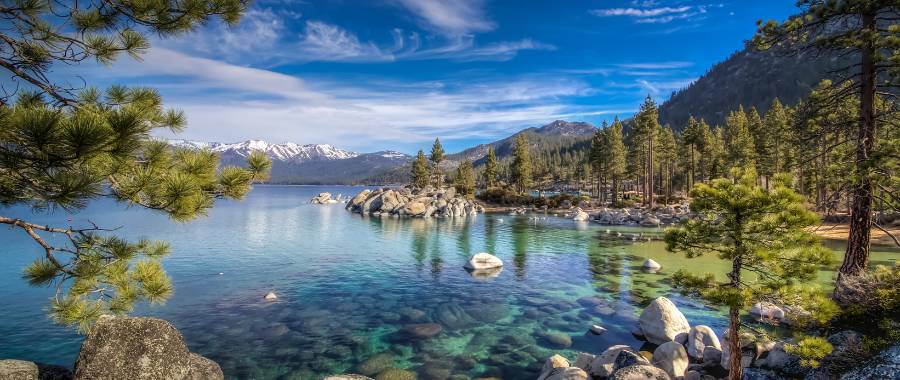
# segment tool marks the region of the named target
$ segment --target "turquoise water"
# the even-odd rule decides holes
[[[408,220],[364,217],[346,212],[341,205],[310,205],[305,202],[320,191],[353,195],[362,188],[344,187],[257,186],[243,202],[220,202],[208,217],[180,225],[159,214],[102,200],[76,215],[35,215],[21,209],[4,209],[0,214],[62,225],[70,217],[77,226],[90,220],[106,226],[122,226],[125,236],[169,240],[173,252],[164,262],[176,291],[164,306],[140,306],[135,314],[166,318],[182,331],[191,349],[220,363],[228,379],[316,379],[328,374],[393,367],[417,372],[420,379],[441,379],[453,374],[521,379],[536,378],[543,360],[553,352],[600,351],[612,344],[642,345],[629,334],[641,307],[658,295],[669,295],[694,324],[709,324],[721,333],[725,324],[719,311],[670,293],[665,277],[681,266],[703,271],[726,268],[715,259],[687,259],[663,251],[661,242],[635,242],[614,237],[617,231],[649,237],[660,234],[662,230],[580,224],[550,215],[537,220],[498,214],[448,220]],[[72,366],[82,338],[68,329],[55,325],[44,313],[53,289],[28,287],[21,278],[21,269],[40,254],[39,248],[20,231],[1,229],[0,234],[0,292],[4,301],[0,313],[0,358],[15,358]],[[489,279],[474,278],[462,268],[469,255],[483,251],[493,253],[507,263],[498,277]],[[439,323],[443,331],[432,337],[416,337],[407,332],[410,324]],[[662,263],[665,270],[657,274],[642,273],[638,266],[648,256]],[[587,306],[577,300],[588,295],[603,298],[603,307]],[[610,329],[599,337],[587,332],[593,323]],[[262,301],[269,290],[279,295],[276,302]],[[875,259],[889,260],[888,252]]]

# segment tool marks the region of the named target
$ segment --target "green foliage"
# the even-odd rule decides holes
[[[465,160],[457,167],[455,179],[455,187],[459,195],[462,195],[468,199],[472,199],[475,194],[475,176],[471,161]]]
[[[441,171],[440,164],[445,160],[445,152],[438,138],[436,138],[433,144],[429,158],[431,165],[433,179],[432,182],[434,186],[439,188],[443,186],[444,173]]]
[[[533,185],[532,163],[530,153],[530,149],[527,138],[524,134],[520,134],[517,138],[513,154],[512,173],[512,180],[520,193],[529,189]]]
[[[494,186],[498,178],[500,169],[498,160],[493,147],[489,147],[484,166],[483,174],[486,188],[490,188]]]
[[[789,344],[785,345],[785,351],[799,357],[801,366],[811,368],[815,368],[819,366],[819,361],[833,351],[833,347],[826,339],[819,337],[804,337],[795,344]]]
[[[724,133],[725,141],[725,149],[728,154],[728,168],[739,167],[749,167],[754,165],[755,161],[754,141],[750,132],[749,121],[747,115],[742,106],[737,110],[731,112],[727,118]]]
[[[430,182],[430,170],[424,152],[420,149],[412,166],[411,181],[414,186],[419,188],[423,188],[428,186]]]

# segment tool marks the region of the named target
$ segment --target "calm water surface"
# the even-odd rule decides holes
[[[132,238],[168,239],[173,253],[164,261],[176,291],[164,306],[140,306],[135,313],[168,319],[183,332],[190,349],[219,362],[228,379],[317,379],[329,374],[394,367],[418,372],[420,379],[445,379],[451,374],[473,377],[496,376],[506,379],[529,379],[537,376],[543,360],[553,352],[600,351],[612,344],[641,345],[630,334],[641,308],[658,295],[667,295],[676,302],[692,324],[708,324],[721,333],[725,323],[719,311],[671,293],[665,278],[677,269],[724,272],[726,265],[712,258],[686,259],[664,251],[662,242],[633,242],[614,235],[658,236],[662,230],[580,224],[550,215],[537,219],[496,214],[449,220],[430,220],[363,217],[346,212],[341,205],[308,205],[305,201],[322,190],[351,196],[363,188],[333,187],[257,186],[243,202],[220,202],[208,217],[182,225],[158,214],[105,201],[75,215],[34,215],[22,209],[3,209],[2,214],[64,225],[69,217],[77,225],[91,220],[106,226],[124,226],[120,233]],[[53,289],[28,287],[21,278],[21,269],[40,254],[38,247],[20,231],[0,230],[0,291],[4,306],[0,311],[0,357],[73,365],[82,337],[53,323],[44,313]],[[498,277],[489,279],[474,278],[462,268],[469,255],[483,251],[495,254],[507,264]],[[416,323],[439,323],[444,330],[432,338],[417,338],[403,328]],[[650,256],[662,264],[664,272],[654,274],[640,272],[640,263]],[[600,296],[605,302],[599,307],[577,302],[584,296]],[[593,323],[610,329],[602,337],[585,333]],[[875,262],[889,262],[897,254],[882,251],[874,255]],[[280,296],[276,302],[264,302],[261,297],[270,290]],[[569,338],[572,346],[559,346]]]

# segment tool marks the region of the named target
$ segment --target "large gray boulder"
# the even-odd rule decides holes
[[[615,369],[615,362],[621,351],[626,350],[634,354],[639,355],[639,353],[635,351],[630,347],[626,345],[616,345],[610,347],[602,353],[594,357],[589,366],[590,375],[599,378],[605,378],[611,376]]]
[[[0,360],[0,380],[39,380],[39,370],[37,365],[32,362],[20,360]]]
[[[617,370],[610,379],[615,380],[671,380],[670,376],[662,369],[649,365],[634,365]]]
[[[684,342],[690,330],[690,326],[686,318],[670,300],[664,297],[659,297],[651,302],[649,306],[642,311],[639,320],[639,325],[644,336],[650,343],[659,345],[671,341]]]
[[[687,353],[693,358],[702,359],[704,350],[708,345],[721,351],[721,346],[720,341],[716,334],[709,326],[703,325],[698,325],[690,328],[687,344]]]
[[[873,359],[846,373],[840,378],[843,380],[858,380],[893,379],[900,379],[900,344],[896,344],[881,353]]]
[[[683,377],[685,375],[689,362],[688,354],[680,343],[672,341],[673,342],[667,342],[659,346],[653,353],[652,360],[652,364],[659,368],[663,369],[670,377],[675,378]]]
[[[75,378],[80,380],[157,379],[186,380],[215,380],[224,378],[221,368],[214,362],[189,351],[180,332],[168,322],[156,318],[134,317],[123,317],[104,315],[94,324],[82,345],[75,367]]]

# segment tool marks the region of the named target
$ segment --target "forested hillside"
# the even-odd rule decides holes
[[[660,121],[663,125],[668,124],[676,130],[684,129],[690,115],[698,118],[702,118],[711,125],[723,124],[728,112],[742,106],[747,109],[754,107],[763,115],[766,111],[776,97],[784,104],[791,106],[804,99],[822,79],[833,77],[831,71],[844,66],[850,57],[844,57],[839,60],[831,57],[817,55],[810,52],[793,55],[771,51],[762,52],[751,48],[745,48],[710,68],[708,72],[685,89],[673,93],[671,97],[660,105]]]

